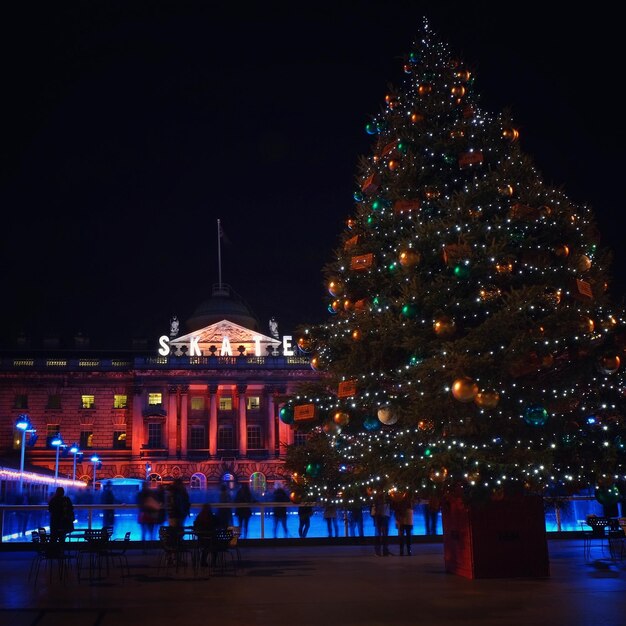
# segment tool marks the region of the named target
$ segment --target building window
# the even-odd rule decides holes
[[[56,409],[61,409],[61,396],[58,394],[52,394],[48,396],[47,407],[45,408],[53,410]]]
[[[218,449],[224,449],[228,450],[233,449],[234,445],[233,429],[232,426],[223,425],[218,427],[218,438],[217,445]]]
[[[158,406],[162,405],[162,393],[158,392],[150,392],[152,393],[148,393],[148,405],[153,406]]]
[[[194,425],[190,427],[189,438],[189,449],[207,449],[206,427],[202,425]]]
[[[16,394],[15,397],[14,404],[14,408],[17,409],[28,409],[28,396],[25,394]]]
[[[259,410],[260,408],[260,397],[256,396],[249,396],[247,399],[247,409],[250,410]]]
[[[80,436],[80,442],[79,444],[81,449],[89,449],[93,447],[93,431],[81,431]]]
[[[86,409],[94,409],[95,407],[95,396],[93,395],[92,395],[85,394],[81,395],[81,408]]]
[[[148,440],[147,447],[151,449],[162,448],[162,424],[157,422],[153,422],[148,424]]]
[[[50,449],[55,448],[55,447],[51,445],[51,441],[57,437],[59,433],[59,424],[47,424],[46,441],[46,447]]]
[[[114,431],[113,436],[113,449],[126,449],[126,431]]]
[[[224,411],[228,411],[232,410],[232,397],[228,396],[223,396],[219,398],[219,410]]]
[[[190,481],[190,489],[194,490],[195,489],[199,489],[203,490],[207,488],[206,487],[207,480],[205,475],[201,473],[196,473],[191,476]]]
[[[304,432],[296,430],[294,434],[294,445],[297,446],[304,446],[307,441],[309,436],[307,432]]]
[[[202,396],[195,396],[191,398],[190,406],[192,412],[203,412],[205,408],[205,398]]]
[[[128,396],[125,394],[114,394],[114,403],[113,408],[118,409],[126,409],[128,406]]]
[[[260,425],[247,425],[247,443],[248,449],[253,450],[263,449],[262,440],[262,434]]]

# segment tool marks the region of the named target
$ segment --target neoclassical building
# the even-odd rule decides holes
[[[271,336],[259,333],[258,322],[246,305],[226,284],[215,285],[211,297],[201,304],[187,322],[184,334],[179,333],[178,321],[174,318],[169,335],[157,338],[146,348],[117,353],[91,350],[85,341],[66,350],[52,346],[36,350],[24,344],[0,353],[0,445],[2,458],[19,458],[23,433],[16,427],[18,416],[26,414],[37,434],[34,446],[28,437],[25,452],[27,465],[56,469],[56,449],[51,443],[58,433],[66,445],[59,459],[59,476],[72,477],[74,456],[67,453],[71,444],[78,443],[83,454],[76,462],[76,477],[92,481],[94,465],[90,460],[95,453],[101,460],[97,470],[97,482],[116,477],[167,479],[181,477],[193,487],[203,487],[220,482],[226,472],[243,481],[257,471],[269,481],[283,478],[282,461],[287,446],[294,442],[295,430],[277,417],[285,394],[292,392],[298,383],[315,379],[318,375],[311,367],[309,357],[298,351],[294,337],[281,337],[271,328]]]

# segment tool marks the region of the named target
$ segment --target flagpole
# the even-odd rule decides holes
[[[217,227],[218,249],[218,287],[221,291],[221,233],[221,229],[220,220],[218,217],[217,222]]]

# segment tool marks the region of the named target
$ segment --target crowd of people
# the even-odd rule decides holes
[[[373,525],[375,554],[382,556],[390,556],[389,542],[391,519],[395,520],[400,556],[411,556],[415,511],[421,507],[426,535],[436,535],[440,509],[440,502],[435,493],[424,499],[418,499],[409,492],[399,493],[384,486],[369,493],[371,505],[369,511]],[[157,528],[167,524],[182,536],[188,519],[191,515],[191,500],[184,482],[179,478],[164,486],[146,481],[137,493],[136,500],[142,542],[155,541]],[[246,482],[239,485],[222,483],[214,505],[206,501],[192,523],[194,528],[206,534],[221,528],[238,527],[240,537],[245,540],[249,535],[249,523],[253,513],[253,504],[258,501]],[[298,502],[298,536],[305,539],[309,534],[312,516],[319,509],[329,538],[341,536],[339,520],[345,522],[345,533],[351,538],[365,538],[364,504],[362,500],[356,499],[341,507],[333,501],[319,502]],[[55,541],[63,541],[66,535],[73,530],[75,516],[71,500],[60,486],[49,502],[51,535]],[[293,502],[283,485],[277,482],[274,489],[261,499],[274,505],[266,511],[273,517],[273,538],[289,538],[288,511]],[[104,506],[116,503],[111,482],[106,481],[99,499]],[[103,506],[103,525],[113,527],[116,509]],[[207,562],[208,554],[205,550],[202,559],[203,564]]]

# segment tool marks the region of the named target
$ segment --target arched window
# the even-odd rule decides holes
[[[191,476],[189,485],[190,489],[206,489],[207,480],[205,475],[201,473],[196,473]]]

